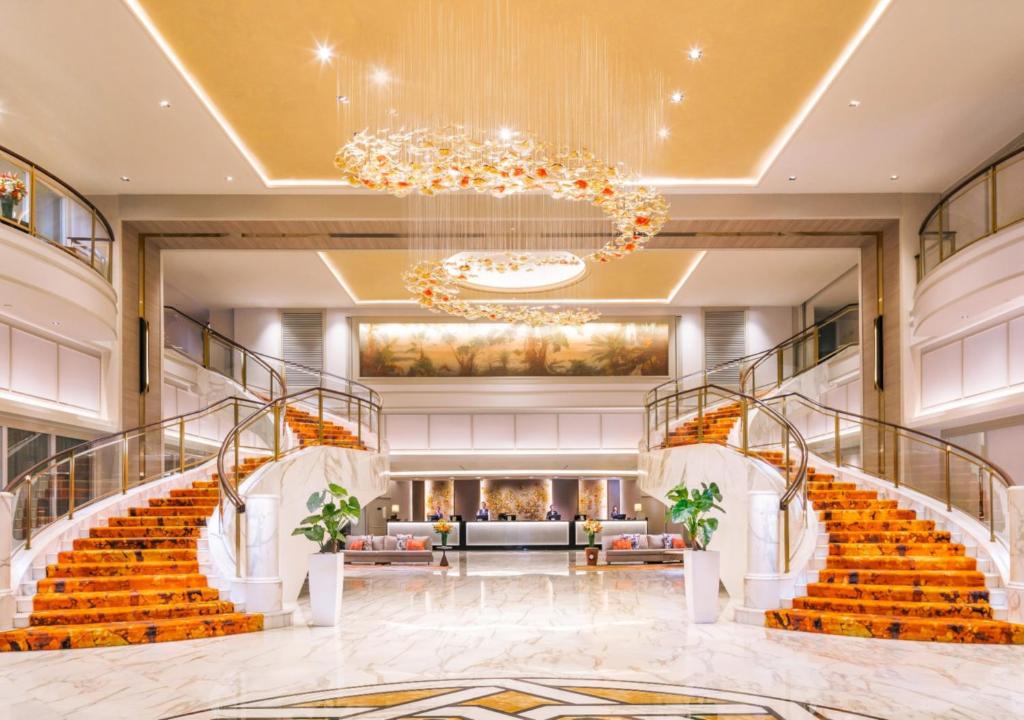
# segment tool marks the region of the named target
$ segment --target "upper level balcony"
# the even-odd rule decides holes
[[[4,226],[16,229],[50,243],[93,269],[109,282],[111,278],[113,233],[108,221],[96,207],[80,193],[58,177],[11,150],[0,146],[0,221]]]

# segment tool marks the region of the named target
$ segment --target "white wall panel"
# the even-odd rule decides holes
[[[963,339],[963,392],[965,396],[978,394],[1007,386],[1007,328],[1004,323]]]
[[[0,323],[0,388],[5,389],[10,389],[10,354],[11,348],[10,327]]]
[[[182,414],[194,412],[200,409],[200,399],[198,395],[187,390],[178,388],[176,393],[177,399],[177,414]]]
[[[511,415],[487,414],[473,415],[472,423],[473,448],[478,449],[515,449],[515,416]]]
[[[601,447],[601,416],[596,414],[558,414],[558,448],[563,449],[596,449]]]
[[[58,402],[95,412],[99,412],[101,391],[101,370],[99,358],[61,345],[59,352]]]
[[[1010,322],[1008,331],[1009,361],[1008,375],[1010,385],[1024,383],[1024,317],[1019,317]]]
[[[960,340],[945,346],[922,354],[921,391],[921,399],[922,407],[930,407],[958,399],[962,396],[962,348]]]
[[[607,449],[636,449],[642,436],[643,421],[641,413],[616,413],[614,414],[602,414],[601,419],[601,447]]]
[[[58,347],[56,343],[30,334],[15,328],[11,330],[12,340],[11,365],[11,390],[22,394],[54,401],[58,400]]]
[[[470,415],[440,414],[430,415],[429,425],[430,431],[430,449],[463,449],[472,447],[472,424]]]
[[[428,449],[429,433],[428,415],[389,415],[385,419],[388,442],[393,450]]]
[[[162,414],[163,418],[173,417],[178,414],[177,409],[176,387],[165,381],[162,386],[161,398]]]
[[[521,414],[516,416],[516,448],[521,449],[551,449],[557,447],[558,435],[558,417],[553,414]]]

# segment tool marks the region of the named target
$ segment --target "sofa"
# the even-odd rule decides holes
[[[347,538],[345,554],[345,562],[355,564],[373,564],[416,563],[431,564],[433,560],[432,538],[428,536],[413,536],[412,540],[423,542],[424,550],[400,550],[397,536],[390,535],[380,536],[360,536],[352,535]],[[361,540],[366,549],[352,549],[359,544]]]
[[[615,541],[628,536],[622,535],[606,535],[601,538],[601,547],[604,553],[605,559],[608,564],[622,563],[675,562],[682,563],[682,555],[678,551],[680,547],[671,547],[673,539],[676,545],[680,545],[683,540],[683,535],[675,533],[665,533],[661,534],[637,534],[637,547],[629,549],[614,549]],[[665,537],[670,538],[669,547],[665,547]],[[666,553],[666,550],[677,550],[673,553]]]

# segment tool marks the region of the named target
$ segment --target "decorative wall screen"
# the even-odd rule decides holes
[[[286,361],[319,371],[323,369],[323,314],[319,311],[284,311],[282,315],[282,344],[283,356]],[[290,391],[313,386],[317,383],[317,375],[286,365],[285,380]]]
[[[704,367],[708,369],[731,360],[739,358],[746,354],[745,310],[706,310],[704,314]],[[739,381],[740,366],[736,365],[708,374],[708,382],[727,387],[738,387]]]

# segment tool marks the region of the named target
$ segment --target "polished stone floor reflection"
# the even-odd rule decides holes
[[[577,573],[570,568],[583,560],[565,552],[454,554],[450,571],[419,567],[347,567],[343,627],[308,628],[308,609],[302,606],[297,626],[250,635],[156,645],[0,656],[0,718],[153,718],[196,713],[200,718],[285,717],[347,717],[355,713],[344,698],[382,685],[420,683],[447,693],[466,687],[474,699],[516,689],[508,684],[525,680],[591,697],[597,693],[578,688],[601,686],[640,690],[642,684],[666,683],[676,687],[654,690],[714,700],[699,712],[670,703],[634,703],[633,717],[708,717],[760,716],[774,711],[779,718],[854,718],[842,712],[885,718],[1024,718],[1024,649],[1006,646],[964,646],[812,635],[741,626],[724,618],[716,625],[694,626],[686,623],[682,569]],[[481,720],[505,711],[539,720],[556,717],[548,707],[518,708],[523,699],[513,694],[512,710],[475,705],[467,716]],[[572,698],[574,716],[629,714]],[[283,706],[330,697],[343,698],[330,709],[280,710]],[[422,716],[452,716],[449,699],[424,708]],[[417,706],[374,717],[415,715]],[[293,703],[279,701],[283,695],[296,695]]]

